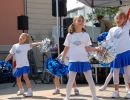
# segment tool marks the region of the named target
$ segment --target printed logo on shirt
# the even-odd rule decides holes
[[[73,44],[74,45],[78,46],[81,45],[81,41],[74,41]]]
[[[18,54],[21,53],[21,50],[16,50],[17,55]]]
[[[122,29],[121,28],[117,28],[119,29],[115,30],[114,34],[114,38],[119,39],[123,33]]]

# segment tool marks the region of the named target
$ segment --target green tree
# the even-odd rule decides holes
[[[110,21],[111,20],[113,20],[115,15],[119,9],[118,7],[116,8],[106,7],[104,8],[95,8],[92,13],[87,14],[88,18],[89,21],[94,20],[96,20],[96,16],[99,15],[100,15],[107,16],[105,15],[109,16]]]

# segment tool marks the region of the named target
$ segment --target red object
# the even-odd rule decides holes
[[[58,51],[58,50],[57,46],[55,49],[54,47],[54,51]]]
[[[127,13],[127,17],[129,18],[130,14],[130,7]]]
[[[16,60],[14,60],[13,63],[13,69],[17,68],[16,67]]]

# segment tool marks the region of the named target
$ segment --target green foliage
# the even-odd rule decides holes
[[[110,8],[106,7],[108,8],[96,8],[92,11],[94,12],[92,13],[87,14],[89,22],[91,20],[96,20],[96,16],[99,15],[103,15],[104,16],[108,15],[111,20],[113,20],[113,18],[119,9],[120,8],[114,8],[108,7]]]

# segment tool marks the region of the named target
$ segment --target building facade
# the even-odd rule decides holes
[[[29,28],[28,33],[33,36],[35,40],[41,40],[45,38],[46,37],[51,36],[52,31],[52,27],[56,25],[56,17],[53,17],[52,14],[52,0],[27,0],[27,14],[29,18]]]
[[[23,14],[24,14],[24,2],[21,0],[2,0],[0,4],[0,10],[1,14],[0,19],[0,57],[1,59],[2,55],[6,54],[9,49],[10,48],[12,44],[16,43],[18,41],[19,31],[17,29],[17,16],[19,16]]]
[[[87,21],[88,17],[87,14],[92,13],[92,8],[91,8],[87,6],[81,6],[83,7],[78,7],[74,9],[68,11],[67,13],[67,17],[73,18],[73,17],[77,15],[81,15],[84,16],[84,17],[86,21],[86,23],[84,23],[88,26],[92,26],[92,22],[90,20],[89,22]]]

